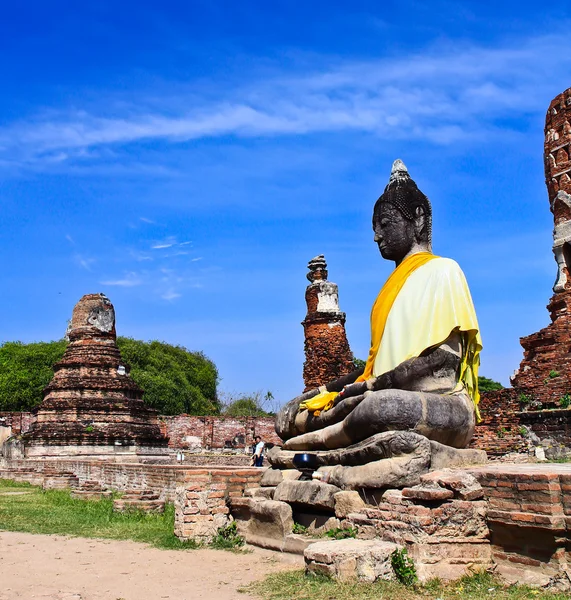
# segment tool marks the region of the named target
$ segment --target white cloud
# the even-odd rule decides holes
[[[157,250],[158,249],[165,249],[170,248],[177,244],[176,239],[172,236],[170,236],[164,240],[155,242],[155,243],[151,245],[151,249]]]
[[[145,217],[140,217],[140,221],[141,221],[148,224],[155,224],[155,221],[152,220]]]
[[[134,272],[129,272],[121,279],[109,280],[101,281],[100,284],[103,285],[125,287],[132,287],[141,285],[143,282],[139,275]]]
[[[96,262],[96,260],[92,258],[88,258],[83,256],[77,253],[74,257],[75,262],[81,267],[87,271],[91,271],[91,265]]]
[[[162,294],[161,297],[165,300],[169,301],[174,300],[181,297],[181,294],[171,289]]]
[[[386,139],[402,138],[427,140],[441,144],[485,135],[494,129],[510,128],[503,120],[543,109],[554,92],[546,89],[546,81],[571,69],[571,54],[559,50],[567,45],[567,32],[514,41],[510,44],[492,48],[469,46],[434,47],[420,54],[347,63],[313,72],[279,73],[263,80],[251,81],[241,89],[220,89],[218,103],[189,94],[185,104],[189,109],[178,114],[170,110],[146,109],[144,92],[140,105],[126,108],[124,104],[118,113],[111,117],[85,111],[62,111],[5,126],[0,131],[0,156],[19,155],[27,160],[62,161],[95,147],[106,147],[154,139],[176,142],[230,135],[241,137],[255,136],[300,135],[313,132],[368,131]],[[154,249],[170,247],[165,244]]]

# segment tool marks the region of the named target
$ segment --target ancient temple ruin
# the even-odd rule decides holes
[[[308,265],[309,272],[306,276],[310,283],[306,290],[305,296],[307,307],[307,314],[302,324],[304,328],[305,340],[304,346],[306,358],[303,369],[303,376],[306,390],[310,390],[349,373],[355,369],[352,355],[347,338],[345,328],[346,314],[340,311],[338,296],[338,285],[327,280],[328,274],[326,261],[323,255],[319,255],[311,260]]]
[[[546,118],[544,155],[546,181],[550,206],[554,219],[553,250],[557,264],[557,276],[553,289],[554,293],[547,307],[552,322],[541,330],[520,340],[524,350],[524,357],[518,370],[512,378],[512,384],[523,396],[524,401],[539,403],[547,407],[559,406],[562,398],[571,393],[571,331],[571,185],[571,87],[551,101]]]
[[[137,458],[158,457],[167,453],[167,438],[161,434],[156,410],[146,407],[142,399],[143,391],[129,376],[129,367],[123,363],[116,341],[115,316],[114,307],[104,294],[89,294],[82,297],[74,309],[68,331],[69,344],[61,361],[54,366],[54,377],[44,391],[44,400],[36,410],[36,421],[22,438],[26,457],[71,456]]]

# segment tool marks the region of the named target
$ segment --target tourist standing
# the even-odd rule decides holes
[[[259,467],[263,467],[263,452],[265,447],[265,443],[264,443],[259,435],[254,437],[254,443],[255,443],[253,456],[252,457],[252,462],[253,466]]]

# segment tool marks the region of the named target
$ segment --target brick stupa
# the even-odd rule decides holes
[[[54,377],[44,391],[44,400],[35,411],[37,419],[23,439],[26,457],[76,456],[103,457],[115,456],[121,459],[134,460],[166,456],[168,439],[160,433],[157,411],[146,406],[142,399],[143,391],[130,377],[117,346],[114,307],[104,294],[89,294],[82,297],[74,308],[68,332],[69,344],[61,361],[54,366]]]
[[[571,87],[551,101],[546,119],[544,155],[546,180],[550,206],[554,219],[553,250],[558,268],[557,278],[553,288],[554,294],[547,306],[552,323],[538,332],[520,339],[524,351],[524,358],[518,370],[512,378],[513,387],[528,396],[528,400],[538,401],[547,407],[554,407],[564,395],[571,394],[571,189]]]
[[[305,342],[304,346],[306,359],[304,364],[303,375],[306,391],[323,385],[355,370],[352,353],[350,349],[345,330],[345,313],[340,311],[338,297],[338,286],[334,283],[327,281],[328,274],[326,261],[322,254],[309,261],[307,279],[311,282],[306,291],[305,296],[307,307],[307,314],[305,319],[302,323],[305,335]]]

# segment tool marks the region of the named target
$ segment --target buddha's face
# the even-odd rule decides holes
[[[374,240],[377,244],[383,258],[399,262],[404,258],[411,249],[415,241],[415,235],[414,224],[405,218],[399,210],[391,204],[382,202],[373,216],[373,222]]]

